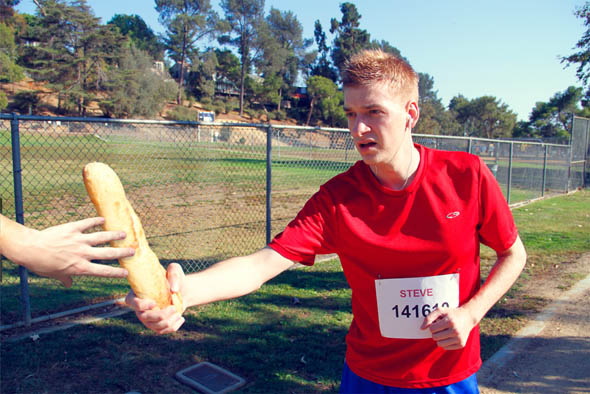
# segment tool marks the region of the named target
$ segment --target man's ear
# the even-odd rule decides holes
[[[415,101],[410,101],[408,104],[407,110],[407,114],[409,123],[409,128],[412,129],[415,127],[419,118],[419,114],[420,114],[418,103]]]

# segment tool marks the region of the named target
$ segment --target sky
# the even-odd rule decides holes
[[[496,0],[492,1],[462,0],[425,0],[411,1],[389,0],[349,1],[355,4],[361,16],[360,28],[368,31],[372,39],[387,41],[399,50],[418,72],[429,74],[434,80],[434,88],[445,107],[453,97],[460,94],[470,99],[488,95],[494,96],[517,114],[518,120],[527,120],[536,102],[547,101],[558,92],[562,92],[570,86],[582,86],[575,75],[576,65],[566,67],[559,59],[575,52],[575,45],[585,31],[583,20],[576,17],[573,12],[586,2],[582,0]],[[329,32],[331,18],[341,19],[340,5],[343,0],[265,0],[267,12],[271,7],[284,11],[292,11],[303,26],[304,38],[313,38],[314,22],[319,19],[330,43],[332,38]],[[105,24],[116,14],[138,14],[157,33],[164,33],[164,28],[159,23],[154,0],[86,0],[95,13]],[[37,9],[32,0],[22,0],[17,7],[18,12],[35,13]],[[210,0],[216,10],[223,16],[217,0]]]

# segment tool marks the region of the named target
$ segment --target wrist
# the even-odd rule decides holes
[[[481,320],[485,314],[484,312],[482,315],[478,309],[475,304],[470,301],[462,306],[461,307],[465,312],[468,318],[468,320],[471,325],[471,327],[475,327]]]

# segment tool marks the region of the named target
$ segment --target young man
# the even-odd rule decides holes
[[[92,218],[48,228],[40,231],[29,228],[0,215],[0,254],[17,264],[23,266],[37,274],[59,280],[67,287],[72,286],[72,276],[80,275],[106,277],[123,277],[127,276],[127,271],[122,268],[93,263],[90,261],[97,259],[116,259],[132,256],[135,251],[130,248],[96,247],[93,246],[124,238],[126,233],[120,232],[104,231],[87,234],[83,232],[105,222],[103,218]]]
[[[169,267],[171,289],[181,292],[187,307],[247,294],[297,262],[312,265],[316,254],[337,253],[352,291],[353,321],[346,339],[348,347],[340,392],[469,392],[478,392],[475,374],[480,365],[478,322],[515,281],[524,267],[526,254],[506,202],[492,174],[478,157],[467,153],[435,151],[412,143],[411,129],[419,119],[418,76],[406,62],[384,52],[371,50],[361,52],[350,59],[343,72],[344,104],[352,137],[362,159],[347,171],[328,181],[305,205],[294,220],[267,247],[251,255],[223,261],[204,271],[185,276],[177,264]],[[184,319],[171,308],[159,311],[150,309],[154,303],[129,294],[127,300],[147,327],[161,333],[177,331]],[[480,287],[479,260],[480,241],[497,252],[497,260],[484,285]]]

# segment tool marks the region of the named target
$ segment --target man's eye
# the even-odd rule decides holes
[[[347,113],[345,114],[347,118],[351,118],[354,117],[354,113]]]
[[[382,113],[382,111],[378,109],[372,109],[374,110],[370,110],[369,113],[373,115],[377,115]]]

